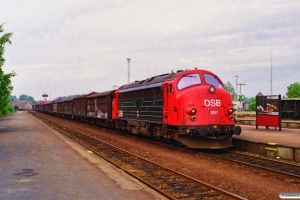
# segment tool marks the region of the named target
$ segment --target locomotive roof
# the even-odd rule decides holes
[[[165,80],[174,78],[178,76],[182,71],[178,71],[177,73],[171,73],[159,75],[140,81],[135,81],[135,82],[124,85],[119,88],[119,92],[121,93],[134,90],[138,90],[143,89],[157,87],[161,86]]]

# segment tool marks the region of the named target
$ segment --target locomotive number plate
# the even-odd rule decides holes
[[[218,115],[218,111],[210,111],[210,114],[213,115]]]

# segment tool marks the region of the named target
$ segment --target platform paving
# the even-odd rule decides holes
[[[232,141],[234,148],[240,150],[254,153],[272,158],[294,161],[298,163],[300,162],[300,129],[282,128],[281,131],[277,128],[273,127],[269,127],[267,130],[265,126],[258,126],[258,129],[256,129],[256,126],[242,125],[242,132],[240,136],[234,135]]]
[[[278,145],[296,147],[300,147],[300,129],[298,129],[282,128],[280,132],[279,129],[275,129],[275,127],[269,127],[269,129],[267,129],[263,126],[259,126],[256,130],[256,126],[246,125],[242,125],[242,132],[240,136],[233,135],[233,138],[250,141],[264,143],[270,143],[270,144],[274,143]]]
[[[35,200],[74,199],[78,200],[83,199],[89,200],[100,199],[106,199],[110,200],[121,199],[145,199],[149,200],[164,199],[136,180],[130,177],[120,170],[109,164],[83,147],[47,127],[41,122],[28,113],[22,111],[11,115],[0,118],[0,199],[16,200],[21,199]]]

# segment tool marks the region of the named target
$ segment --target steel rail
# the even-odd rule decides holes
[[[300,165],[275,160],[263,157],[254,156],[252,155],[248,155],[241,153],[231,151],[227,150],[220,150],[218,151],[225,152],[225,154],[218,154],[204,153],[207,155],[211,156],[215,158],[222,159],[228,161],[253,167],[257,169],[261,169],[279,174],[284,175],[290,178],[299,179],[300,179]],[[258,164],[253,164],[254,162],[250,163],[251,161],[248,162],[239,160],[238,161],[239,157],[238,156],[243,157],[254,160],[258,160],[261,162],[256,162]],[[282,168],[283,166],[288,168],[292,171],[294,171],[298,170],[298,174],[286,172],[286,171],[275,169],[273,168]],[[225,157],[229,154],[233,154],[237,155],[237,157],[235,158]],[[272,167],[266,167],[266,162],[274,164]],[[242,159],[245,160],[247,159]],[[294,169],[297,168],[296,170]]]

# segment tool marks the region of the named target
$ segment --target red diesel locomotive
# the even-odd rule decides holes
[[[195,69],[193,70],[178,71],[175,73],[163,74],[140,81],[124,85],[116,90],[99,93],[94,93],[87,95],[82,95],[73,99],[73,112],[63,112],[62,116],[67,117],[84,120],[93,123],[111,127],[135,134],[140,134],[156,138],[159,140],[170,142],[177,142],[185,145],[190,148],[224,148],[232,146],[231,142],[233,134],[239,135],[241,132],[241,126],[235,126],[234,119],[234,113],[231,96],[225,89],[223,82],[211,71]],[[50,105],[46,104],[36,105],[36,110],[44,112],[49,112],[52,102]],[[71,104],[69,99],[66,103]]]
[[[154,77],[122,86],[116,92],[114,100],[119,102],[114,104],[115,106],[113,116],[116,128],[124,129],[132,133],[152,136],[158,139],[170,141],[177,141],[191,148],[223,148],[231,146],[232,133],[238,135],[242,132],[240,126],[235,126],[234,120],[232,100],[230,94],[226,91],[223,83],[216,75],[209,71],[196,69],[194,70],[178,71],[177,73],[165,74]]]

